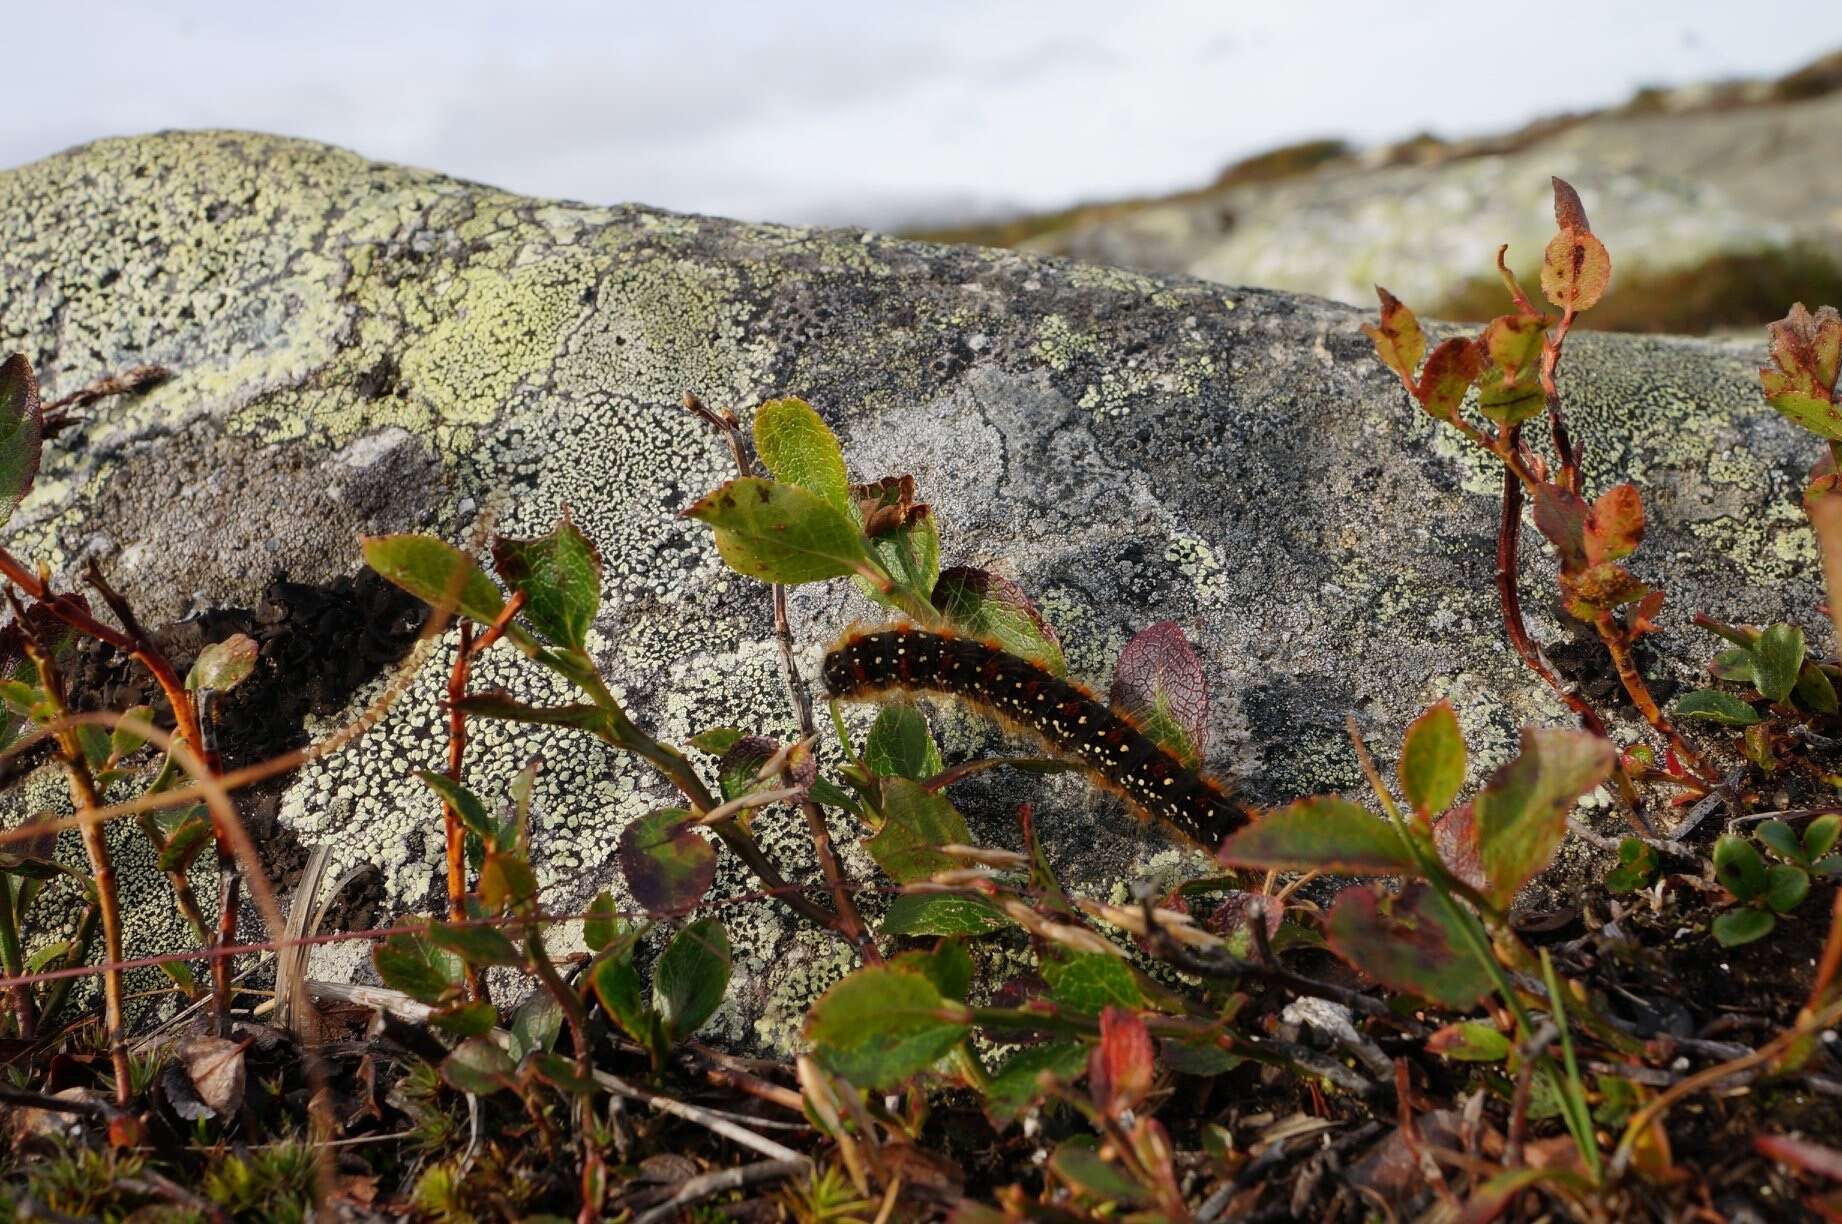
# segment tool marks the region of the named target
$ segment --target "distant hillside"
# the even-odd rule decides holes
[[[1595,226],[1613,250],[1617,273],[1612,292],[1591,319],[1611,329],[1697,333],[1749,327],[1780,315],[1791,300],[1842,302],[1842,162],[1833,152],[1842,136],[1842,52],[1836,52],[1780,79],[1642,91],[1616,109],[1551,117],[1498,136],[1446,142],[1429,134],[1370,151],[1326,139],[1279,149],[1230,166],[1205,186],[1167,196],[1084,204],[1055,212],[915,234],[932,240],[1012,247],[1130,268],[1311,293],[1367,305],[1375,282],[1384,283],[1425,312],[1459,318],[1487,317],[1500,309],[1500,287],[1490,268],[1497,243],[1507,239],[1518,271],[1533,270],[1548,232],[1548,175],[1559,174],[1581,188]]]

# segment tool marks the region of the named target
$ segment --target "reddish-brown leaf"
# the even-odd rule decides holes
[[[1089,1055],[1089,1091],[1095,1106],[1110,1117],[1116,1117],[1135,1107],[1149,1095],[1155,1076],[1154,1047],[1142,1016],[1133,1010],[1108,1005],[1100,1015],[1100,1042]]]
[[[1199,761],[1206,747],[1208,704],[1206,681],[1201,663],[1180,626],[1171,621],[1160,621],[1139,632],[1126,644],[1116,665],[1110,700],[1115,707],[1133,716],[1147,734],[1192,762]]]
[[[1372,886],[1351,886],[1337,895],[1325,929],[1331,947],[1349,963],[1389,988],[1411,992],[1453,1008],[1468,1008],[1489,992],[1493,984],[1484,969],[1462,948],[1446,914],[1430,889],[1415,881],[1394,894]]]
[[[1593,504],[1587,521],[1584,542],[1587,561],[1591,563],[1619,559],[1632,553],[1642,540],[1645,524],[1644,511],[1640,494],[1634,485],[1625,482],[1606,490]]]
[[[1554,198],[1554,209],[1557,225],[1561,229],[1575,229],[1581,231],[1590,231],[1590,226],[1579,194],[1567,181],[1553,176],[1551,182]]]
[[[1412,311],[1379,284],[1375,288],[1382,307],[1378,325],[1363,324],[1363,331],[1372,338],[1379,358],[1412,389],[1414,381],[1414,375],[1427,349],[1424,335]]]
[[[1808,1141],[1782,1135],[1761,1135],[1755,1138],[1754,1147],[1761,1155],[1805,1172],[1825,1177],[1842,1182],[1842,1151]]]
[[[1483,349],[1474,339],[1454,338],[1443,342],[1433,350],[1427,360],[1415,393],[1425,411],[1436,419],[1447,421],[1454,419],[1466,393],[1487,367],[1487,359]]]
[[[1563,573],[1576,571],[1588,564],[1586,539],[1590,514],[1587,504],[1576,493],[1557,485],[1541,480],[1530,493],[1534,520],[1538,531],[1555,546],[1559,556]]]

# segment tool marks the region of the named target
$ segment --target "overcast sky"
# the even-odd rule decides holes
[[[1780,73],[1842,45],[1842,5],[1830,0],[1547,0],[1537,3],[1353,0],[1184,3],[1162,0],[943,0],[919,4],[754,0],[582,4],[525,0],[372,0],[354,3],[54,0],[8,6],[7,104],[0,107],[0,165],[19,164],[96,137],[174,127],[239,127],[301,135],[525,192],[599,202],[631,201],[753,219],[881,224],[966,212],[1003,212],[1196,185],[1232,159],[1298,139],[1329,135],[1370,143],[1430,129],[1449,136],[1505,128],[1542,114],[1624,100],[1636,86]]]

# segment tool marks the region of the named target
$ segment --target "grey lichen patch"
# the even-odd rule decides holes
[[[763,587],[724,570],[704,529],[677,512],[734,471],[721,445],[677,406],[685,389],[743,412],[772,394],[806,395],[839,432],[859,477],[913,471],[942,522],[946,563],[987,566],[1019,581],[1061,631],[1074,675],[1103,689],[1120,646],[1152,620],[1177,619],[1192,635],[1214,692],[1210,759],[1262,803],[1358,784],[1343,722],[1353,710],[1384,757],[1428,700],[1452,696],[1482,768],[1506,755],[1520,723],[1567,721],[1503,644],[1489,585],[1498,475],[1415,410],[1356,328],[1364,315],[1309,299],[884,238],[530,200],[300,142],[223,132],[106,141],[0,176],[0,339],[31,354],[52,395],[141,360],[167,363],[177,376],[147,396],[99,405],[48,449],[44,476],[6,533],[9,545],[62,571],[95,554],[152,619],[240,603],[273,572],[322,583],[357,567],[355,533],[427,529],[464,543],[482,511],[511,535],[543,533],[566,502],[607,561],[592,649],[636,719],[669,743],[722,723],[791,735]],[[1706,645],[1678,627],[1685,608],[1753,622],[1803,612],[1819,597],[1794,499],[1815,449],[1759,406],[1750,355],[1731,346],[1581,334],[1571,340],[1562,384],[1594,487],[1630,475],[1645,481],[1650,533],[1632,568],[1671,592],[1663,669],[1686,676]],[[438,650],[376,729],[295,779],[281,810],[293,833],[381,869],[394,910],[417,912],[440,890],[441,836],[434,799],[412,774],[444,760],[446,654]],[[494,803],[517,768],[543,758],[532,830],[550,907],[564,913],[604,886],[625,898],[613,851],[625,822],[677,797],[641,765],[582,733],[476,725],[468,781]],[[953,790],[979,838],[1014,844],[1016,803],[1032,801],[1045,848],[1078,891],[1104,897],[1139,871],[1166,872],[1175,851],[1076,776],[983,775]],[[795,1044],[802,1006],[849,965],[839,941],[796,924],[725,852],[712,902],[737,948],[737,987],[719,1022],[724,1040],[777,1048]],[[806,676],[847,621],[889,619],[837,584],[793,591],[793,626]],[[184,946],[158,877],[121,833],[138,953]],[[799,814],[772,808],[754,819],[760,840],[793,880],[818,880]],[[501,647],[477,677],[532,702],[568,699],[555,679]],[[1521,575],[1532,628],[1546,642],[1566,632],[1547,610],[1551,565],[1531,543]],[[935,720],[954,759],[1002,743],[978,716],[953,708]],[[835,834],[858,878],[871,880],[857,828],[834,813]],[[363,973],[362,946],[317,953],[315,973]],[[846,719],[860,737],[874,711],[853,706]]]

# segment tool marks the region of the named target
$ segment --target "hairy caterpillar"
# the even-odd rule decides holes
[[[1079,759],[1144,811],[1204,848],[1214,849],[1224,837],[1249,823],[1249,816],[1218,781],[1186,765],[1111,708],[1073,684],[1026,660],[978,640],[900,626],[849,634],[828,652],[822,668],[827,688],[835,698],[857,698],[888,688],[942,692],[976,703],[1025,726],[1057,750]]]

